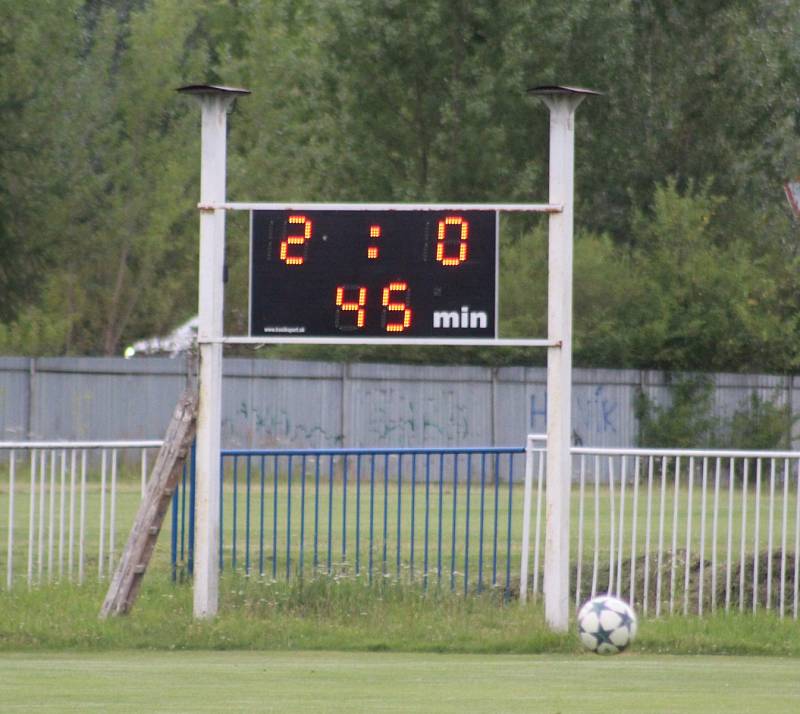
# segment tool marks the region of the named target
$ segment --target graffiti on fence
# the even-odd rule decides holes
[[[372,445],[401,446],[417,446],[425,444],[448,445],[462,443],[470,436],[470,425],[468,408],[451,389],[435,396],[415,399],[391,387],[366,390],[359,400],[363,408],[363,428],[356,426],[354,433],[361,434],[363,442]],[[222,421],[222,443],[229,448],[245,447],[292,447],[341,446],[346,441],[341,431],[333,432],[320,423],[309,423],[297,419],[289,406],[274,405],[266,406],[252,406],[243,400],[232,415],[224,417]]]
[[[444,445],[463,443],[470,436],[469,408],[463,403],[454,390],[446,390],[436,395],[415,399],[403,391],[390,387],[367,389],[363,399],[367,407],[365,420],[367,432],[365,443],[399,447],[429,444]]]
[[[573,438],[575,442],[591,444],[601,443],[600,435],[617,434],[619,430],[619,403],[617,399],[608,394],[604,385],[600,385],[585,389],[576,388],[573,392]],[[547,395],[543,385],[540,390],[530,393],[530,404],[528,429],[533,433],[546,431]]]
[[[327,430],[320,424],[309,424],[294,418],[289,409],[279,406],[253,407],[242,400],[233,415],[222,419],[222,437],[223,445],[229,448],[250,447],[297,447],[338,446],[343,443],[342,433],[333,433]]]

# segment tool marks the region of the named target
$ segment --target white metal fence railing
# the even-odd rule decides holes
[[[0,442],[0,522],[6,520],[7,547],[0,554],[0,561],[5,560],[5,587],[10,590],[22,579],[30,586],[66,580],[83,583],[92,567],[100,579],[112,574],[118,547],[118,535],[127,533],[135,510],[144,491],[148,475],[148,461],[160,446],[160,441],[88,441],[84,442]],[[119,519],[119,507],[123,508],[123,518]]]
[[[780,616],[798,618],[800,571],[800,452],[582,448],[572,448],[573,477],[571,515],[571,583],[575,606],[598,593],[612,593],[633,603],[643,615],[689,614],[720,610],[746,612],[773,610]],[[539,564],[543,533],[542,502],[545,449],[529,447],[531,534],[526,540],[533,555],[532,576],[525,578],[520,590],[536,595],[542,585]]]
[[[800,452],[779,452],[586,448],[572,448],[571,551],[570,578],[575,607],[592,595],[609,592],[630,600],[643,615],[770,610],[797,619],[800,614]],[[0,533],[6,536],[5,548],[0,548],[0,582],[7,589],[24,583],[30,586],[61,581],[83,582],[87,577],[109,577],[141,498],[160,441],[110,442],[0,442]],[[520,548],[520,597],[537,596],[542,591],[544,570],[546,459],[543,441],[528,444],[524,498],[514,496],[514,508],[523,511]],[[514,490],[524,488],[520,478]]]

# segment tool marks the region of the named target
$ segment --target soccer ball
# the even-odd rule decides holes
[[[628,604],[617,598],[608,595],[596,597],[586,602],[580,610],[577,617],[579,638],[587,649],[599,654],[615,654],[625,650],[634,638],[637,630],[637,617]]]

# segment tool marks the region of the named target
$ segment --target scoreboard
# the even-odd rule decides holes
[[[251,210],[251,259],[249,320],[251,337],[284,336],[378,338],[497,338],[498,211],[494,210],[454,210],[434,209],[316,210]]]

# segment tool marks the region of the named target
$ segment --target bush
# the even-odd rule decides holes
[[[670,399],[668,404],[659,405],[641,390],[635,396],[634,412],[639,425],[637,444],[644,447],[677,448],[730,448],[750,450],[773,450],[790,448],[791,428],[797,417],[791,414],[789,406],[776,404],[774,400],[762,399],[754,390],[748,400],[743,401],[730,417],[713,415],[714,384],[708,375],[692,375],[674,379],[670,384]]]
[[[708,376],[691,376],[678,379],[670,384],[670,403],[660,406],[640,389],[635,398],[634,411],[638,424],[638,445],[645,447],[678,448],[709,447],[714,439],[716,424],[715,417],[711,414],[713,395],[713,383]]]

